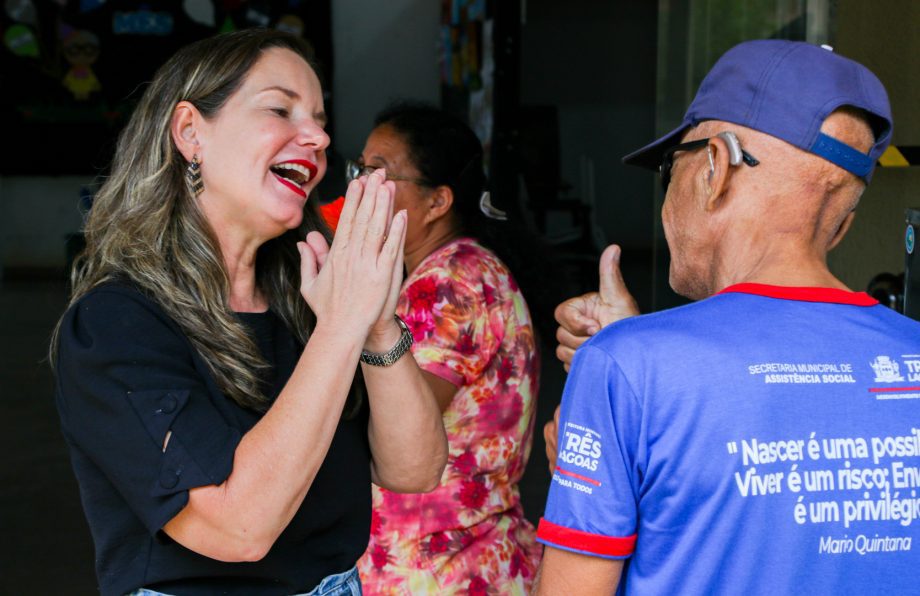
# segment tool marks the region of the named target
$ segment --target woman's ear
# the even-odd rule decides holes
[[[442,185],[433,189],[428,199],[428,209],[425,216],[425,223],[430,223],[436,221],[449,213],[451,209],[454,199],[452,189],[446,185]]]
[[[191,161],[193,157],[199,153],[199,142],[197,137],[198,125],[202,118],[200,113],[194,105],[187,101],[180,101],[174,109],[171,122],[171,135],[174,143],[187,162]]]

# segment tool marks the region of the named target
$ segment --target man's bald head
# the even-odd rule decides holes
[[[676,292],[692,298],[703,298],[721,289],[727,271],[738,267],[739,261],[748,261],[748,268],[780,258],[796,261],[808,259],[824,263],[827,252],[841,239],[853,217],[852,213],[865,187],[863,179],[824,159],[765,133],[729,122],[712,120],[703,122],[686,132],[681,141],[708,140],[705,146],[676,153],[671,174],[673,179],[661,214],[672,258],[671,283]],[[821,130],[858,148],[868,148],[875,140],[869,123],[860,110],[841,108],[829,116]],[[731,163],[729,144],[718,134],[732,132],[745,151],[759,162],[755,167]]]
[[[866,185],[861,178],[820,157],[767,134],[726,122],[711,121],[700,125],[707,137],[727,129],[736,131],[744,147],[761,161],[757,168],[736,168],[730,173],[734,183],[732,190],[746,197],[739,206],[751,225],[767,226],[791,240],[812,245],[813,250],[825,253],[840,241]],[[866,114],[857,108],[843,107],[833,112],[821,126],[821,132],[865,153],[876,141]]]
[[[884,86],[868,68],[820,46],[783,40],[753,40],[739,44],[724,54],[707,74],[679,126],[648,145],[624,157],[623,162],[654,169],[661,165],[672,180],[661,215],[672,256],[671,278],[673,289],[691,298],[703,298],[733,282],[758,281],[762,283],[843,285],[827,269],[826,254],[842,237],[853,218],[853,211],[878,159],[891,140],[892,116]],[[743,150],[739,161],[737,141]]]

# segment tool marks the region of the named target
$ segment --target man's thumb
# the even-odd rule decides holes
[[[601,256],[599,268],[599,291],[602,302],[608,304],[614,304],[621,300],[628,295],[631,300],[629,292],[625,285],[620,268],[621,249],[618,245],[612,244],[605,249]]]

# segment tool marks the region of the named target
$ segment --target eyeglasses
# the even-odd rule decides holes
[[[380,167],[369,166],[357,161],[347,160],[345,171],[347,181],[350,182],[362,176],[369,175]],[[412,182],[421,186],[431,186],[428,182],[421,178],[409,177],[396,175],[387,171],[386,179],[392,181],[403,181]]]
[[[673,165],[675,152],[684,151],[689,151],[701,148],[707,145],[711,138],[705,138],[685,143],[679,144],[668,149],[662,154],[662,160],[659,171],[661,179],[663,191],[666,192],[671,178],[671,170]],[[729,153],[731,157],[730,164],[737,165],[742,162],[752,167],[761,163],[757,159],[742,149],[737,139],[734,135],[726,136],[731,133],[723,133],[719,135],[729,144]],[[710,165],[712,166],[711,156],[710,158]]]

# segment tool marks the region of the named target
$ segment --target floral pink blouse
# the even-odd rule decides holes
[[[527,594],[540,558],[533,526],[524,518],[517,486],[531,449],[540,362],[526,302],[506,267],[494,254],[469,238],[460,238],[444,245],[424,259],[404,283],[397,311],[413,331],[415,342],[411,351],[421,368],[456,385],[458,390],[443,417],[449,443],[449,459],[439,487],[429,494],[398,494],[373,486],[374,508],[369,546],[358,565],[365,594]]]

